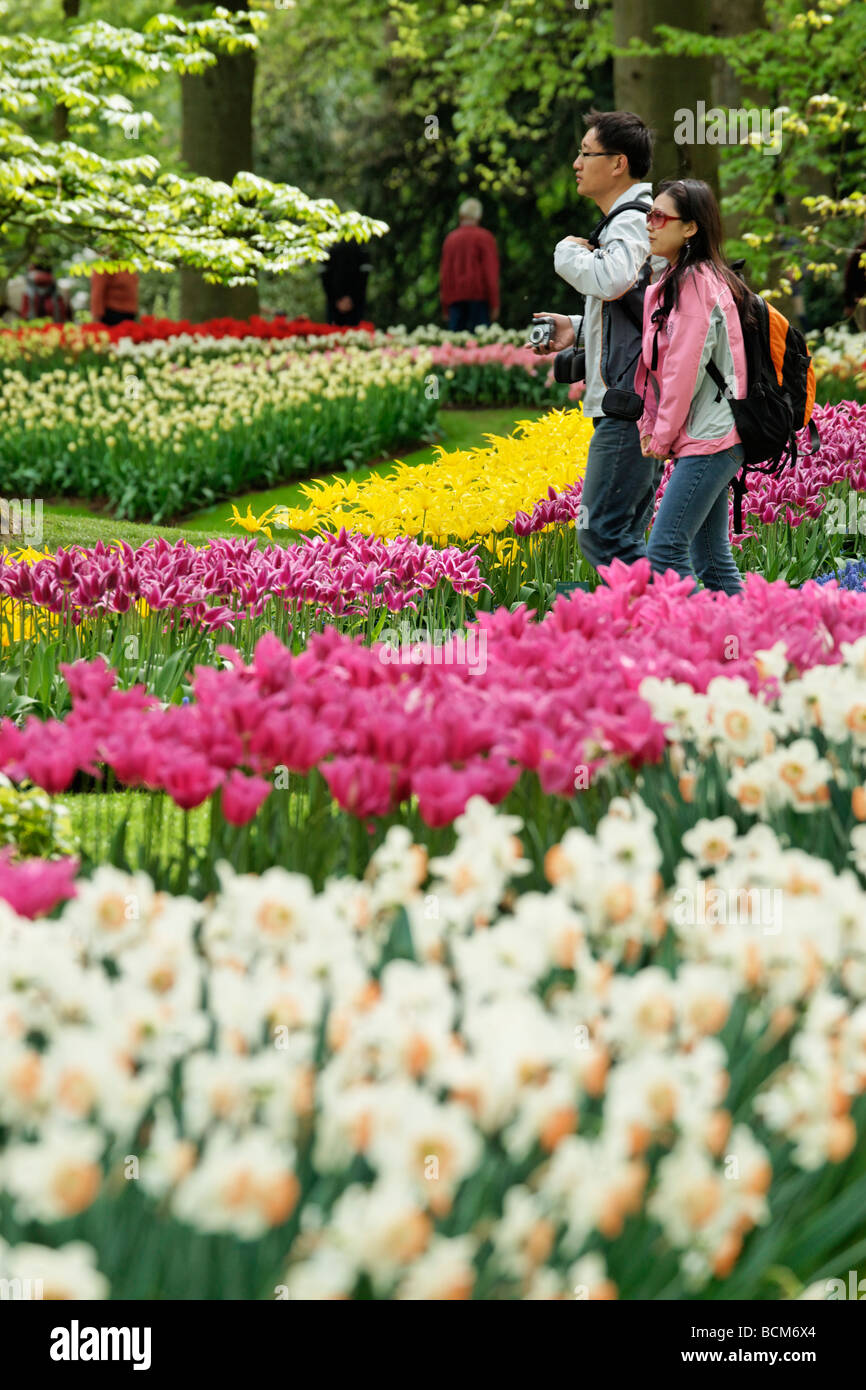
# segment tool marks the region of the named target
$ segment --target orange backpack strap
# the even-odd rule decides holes
[[[804,424],[808,424],[811,420],[816,396],[816,379],[813,365],[810,359],[807,377],[807,388]]]
[[[768,304],[769,318],[769,334],[771,354],[779,386],[783,385],[783,370],[788,329],[788,320],[770,304]]]

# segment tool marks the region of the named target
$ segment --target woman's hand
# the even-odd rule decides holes
[[[651,436],[643,436],[640,441],[642,456],[657,459],[662,461],[666,461],[666,455],[657,453],[650,448],[651,440]]]

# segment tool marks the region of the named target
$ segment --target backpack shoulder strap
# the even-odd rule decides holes
[[[715,362],[711,360],[706,364],[705,371],[717,388],[718,394],[716,400],[719,401],[723,398],[727,389],[727,384],[724,377]]]
[[[649,211],[651,204],[638,200],[633,200],[620,205],[604,216],[591,231],[587,239],[591,243],[597,246],[599,237],[608,224],[621,213],[630,210],[639,210],[645,212]]]

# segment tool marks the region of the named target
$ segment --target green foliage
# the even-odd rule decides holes
[[[454,111],[447,137],[447,157],[465,165],[472,162],[481,187],[498,194],[508,189],[530,194],[537,190],[537,169],[545,164],[546,147],[569,109],[575,112],[595,95],[595,80],[612,52],[611,5],[602,1],[584,9],[561,4],[561,0],[518,0],[490,5],[454,2],[420,6],[412,0],[396,0],[389,8],[395,31],[390,53],[408,74],[398,107],[414,115]]]
[[[23,858],[73,855],[77,845],[68,808],[40,788],[25,784],[15,786],[4,776],[0,775],[0,846],[12,846],[16,855]]]
[[[496,4],[457,31],[451,17],[472,9],[449,1],[412,8],[375,1],[338,0],[325,8],[312,0],[300,0],[285,16],[276,14],[258,56],[256,127],[257,168],[267,178],[291,177],[315,194],[331,192],[389,223],[390,234],[372,249],[367,316],[377,323],[441,321],[438,275],[442,241],[456,223],[458,203],[470,193],[483,192],[484,223],[497,237],[500,255],[502,323],[523,327],[536,309],[579,310],[579,301],[553,271],[553,247],[566,234],[586,235],[596,219],[595,207],[576,199],[570,168],[583,132],[581,114],[593,101],[612,106],[612,69],[605,52],[606,8],[583,12],[550,0],[538,6],[511,5],[519,22],[513,33]],[[303,297],[283,304],[291,312],[321,312],[321,295],[306,282]],[[544,41],[527,43],[528,8],[543,10]],[[294,283],[281,291],[293,297]]]
[[[154,154],[138,153],[121,158],[101,153],[97,145],[114,131],[133,141],[154,125],[152,113],[136,107],[132,98],[167,75],[203,72],[217,61],[218,53],[255,49],[265,17],[256,12],[233,15],[218,7],[209,18],[188,21],[169,14],[151,16],[141,31],[116,28],[101,20],[73,27],[61,40],[16,32],[0,39],[0,232],[17,250],[17,264],[23,263],[39,240],[60,246],[100,245],[103,259],[90,264],[89,269],[169,272],[183,265],[201,270],[207,280],[231,285],[254,284],[259,271],[282,275],[323,257],[334,242],[349,237],[363,241],[386,230],[386,225],[355,213],[341,213],[332,199],[310,199],[295,186],[271,183],[246,170],[229,185],[164,169]],[[70,138],[58,141],[44,137],[45,113],[66,108]]]
[[[862,0],[819,0],[806,6],[801,0],[766,0],[766,26],[745,36],[708,37],[665,26],[659,27],[660,52],[722,58],[754,98],[744,105],[766,105],[780,112],[782,134],[779,154],[750,145],[727,147],[721,167],[726,212],[741,216],[747,229],[739,242],[729,244],[730,253],[747,257],[751,281],[756,288],[767,283],[773,264],[782,263],[779,291],[793,294],[805,276],[811,283],[811,297],[817,300],[828,281],[838,280],[854,244],[861,239],[866,209],[866,187],[863,180],[866,116],[863,94],[866,77],[866,35]],[[839,300],[830,300],[828,318],[838,317]]]

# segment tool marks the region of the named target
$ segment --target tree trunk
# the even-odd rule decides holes
[[[181,77],[181,98],[182,120],[181,153],[189,172],[230,184],[236,173],[253,169],[252,123],[255,58],[251,52],[230,55],[222,54],[217,63],[201,74]],[[181,269],[181,313],[194,323],[216,317],[246,318],[258,311],[258,289],[254,286],[233,288],[210,284],[195,270]],[[221,0],[222,5],[234,13],[249,9],[247,0]],[[195,0],[177,0],[180,9],[195,8]]]
[[[711,33],[725,36],[741,36],[767,27],[765,0],[711,0]],[[773,108],[785,101],[785,94],[742,84],[723,61],[719,59],[715,74],[714,101],[718,106],[751,109]],[[788,199],[784,207],[780,209],[780,235],[787,228],[797,230],[810,220],[799,199]],[[831,181],[811,165],[803,174],[811,195],[833,195]],[[779,290],[779,279],[791,260],[791,250],[781,249],[773,257],[767,283],[771,288]],[[792,296],[785,292],[773,302],[785,315],[797,317],[802,311],[802,298],[798,295]],[[740,237],[748,228],[748,216],[725,217],[725,232],[727,237]],[[725,187],[727,192],[738,191],[748,181],[744,178]]]
[[[55,141],[59,143],[68,138],[68,108],[59,102],[54,108],[53,123],[53,132]],[[64,20],[68,21],[78,18],[80,12],[81,0],[62,0],[62,4]]]
[[[766,26],[765,0],[711,0],[710,31],[715,37],[744,36]],[[713,91],[713,105],[722,108],[760,109],[772,105],[771,94],[759,88],[744,85],[723,59],[719,57],[715,64]],[[724,220],[725,237],[737,238],[749,227],[742,215],[727,215]],[[726,193],[739,192],[746,180],[741,178],[734,182],[726,183]]]
[[[629,56],[614,58],[614,87],[616,108],[635,111],[656,131],[652,177],[655,182],[672,177],[694,177],[706,180],[718,193],[718,155],[716,146],[698,142],[678,143],[675,139],[678,112],[682,110],[696,113],[699,100],[709,109],[712,97],[713,62],[710,58]],[[617,47],[625,47],[633,36],[649,42],[658,42],[653,32],[658,24],[667,24],[700,33],[709,32],[710,0],[691,0],[685,18],[682,0],[614,0],[614,34]]]

